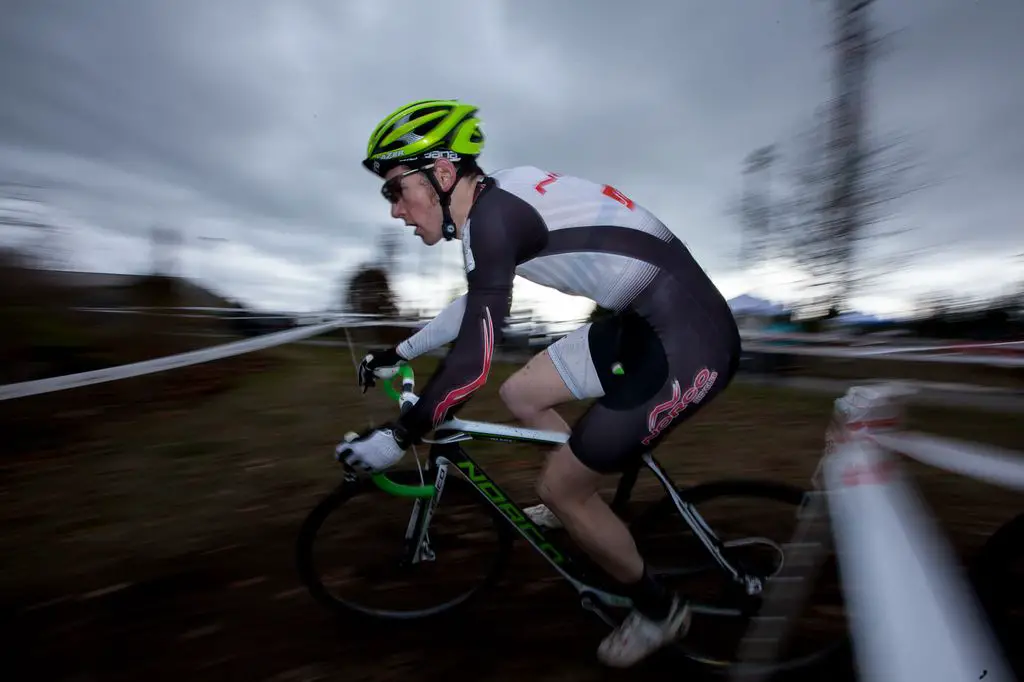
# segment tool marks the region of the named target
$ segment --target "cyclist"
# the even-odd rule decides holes
[[[662,222],[640,205],[612,187],[527,166],[485,173],[476,162],[485,142],[476,107],[454,100],[419,100],[399,108],[379,123],[370,136],[364,166],[384,179],[381,192],[391,205],[391,217],[403,220],[429,246],[450,239],[461,239],[468,291],[398,346],[366,355],[356,372],[363,392],[379,378],[392,378],[401,364],[454,340],[452,349],[423,388],[417,403],[398,419],[338,445],[337,457],[366,472],[383,471],[398,462],[406,449],[451,416],[487,379],[509,307],[514,275],[571,295],[588,297],[615,315],[580,327],[535,356],[500,387],[501,397],[514,416],[530,427],[571,434],[567,443],[549,454],[536,488],[543,504],[528,510],[539,525],[563,525],[576,543],[625,588],[636,608],[598,647],[598,658],[606,665],[626,668],[688,631],[691,613],[687,602],[652,579],[625,524],[597,494],[604,475],[617,473],[707,404],[731,382],[741,350],[738,329],[726,301],[683,244]],[[570,400],[597,399],[571,429],[552,408]]]

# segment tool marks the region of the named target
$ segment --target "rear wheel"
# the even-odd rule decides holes
[[[743,650],[744,668],[767,673],[790,672],[818,665],[846,650],[848,636],[843,599],[834,557],[827,544],[814,555],[821,560],[818,570],[795,567],[808,558],[806,545],[799,549],[792,544],[800,521],[798,513],[804,500],[804,490],[778,482],[754,480],[729,480],[712,482],[677,491],[682,499],[697,508],[697,523],[705,523],[725,546],[723,554],[729,563],[761,578],[764,592],[751,596],[716,560],[683,518],[668,495],[638,516],[631,526],[639,551],[658,580],[690,600],[695,611],[689,632],[673,649],[690,659],[723,673],[732,669]],[[774,631],[770,638],[756,645],[764,648],[752,662],[749,636],[753,617],[759,616],[766,595],[780,596],[780,585],[788,591],[783,602],[774,601],[772,614],[777,616],[780,602],[784,604],[785,631]],[[808,588],[800,602],[792,586]],[[789,579],[795,575],[806,583]]]
[[[305,519],[300,530],[295,552],[301,581],[320,604],[341,615],[383,620],[407,620],[433,618],[465,606],[485,588],[495,583],[502,574],[512,542],[510,531],[496,510],[476,493],[472,486],[456,476],[448,476],[427,531],[427,550],[423,559],[414,563],[406,561],[405,536],[417,500],[385,494],[371,481],[360,479],[343,483],[320,502]],[[418,471],[389,471],[388,478],[401,485],[421,485]],[[429,505],[429,498],[420,500],[420,505]]]

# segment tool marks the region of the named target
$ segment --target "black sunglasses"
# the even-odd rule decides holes
[[[434,164],[430,163],[421,167],[410,169],[385,181],[381,188],[381,195],[391,204],[395,204],[402,198],[402,188],[401,181],[406,177],[415,173],[428,170],[433,168]]]

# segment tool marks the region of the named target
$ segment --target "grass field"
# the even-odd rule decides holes
[[[907,379],[922,381],[979,385],[1018,390],[1024,390],[1024,368],[1012,368],[974,364],[953,364],[892,359],[876,359],[831,358],[808,356],[793,356],[796,367],[794,373],[798,375],[840,379],[854,379],[866,377]]]
[[[129,412],[84,411],[77,419],[89,421],[72,445],[6,458],[0,470],[0,550],[4,559],[0,572],[7,638],[21,671],[37,671],[23,679],[126,680],[149,679],[342,680],[447,679],[466,668],[451,657],[468,655],[438,633],[385,637],[342,630],[313,604],[297,582],[292,560],[295,532],[306,512],[340,479],[332,448],[344,433],[394,416],[380,391],[363,396],[356,390],[350,357],[344,349],[291,346],[253,355],[270,359],[232,387],[163,401],[158,409]],[[722,477],[768,477],[806,486],[820,453],[833,398],[735,383],[722,397],[673,434],[656,454],[681,484]],[[475,647],[473,678],[493,680],[636,679],[601,670],[592,654],[602,631],[560,587],[537,593],[520,591],[530,576],[549,575],[526,557],[523,572],[509,573],[501,595],[475,611],[461,636]],[[909,468],[965,562],[997,526],[1023,509],[1021,495],[910,463]],[[955,409],[912,408],[909,427],[1016,449],[1024,449],[1024,419]],[[521,504],[531,503],[542,454],[529,446],[488,445],[471,451]],[[497,365],[488,383],[459,416],[510,423],[497,397],[498,385],[515,368]],[[637,485],[640,499],[658,492],[649,476]],[[421,380],[428,378],[433,359],[413,363]],[[562,411],[569,422],[584,409],[576,405]]]

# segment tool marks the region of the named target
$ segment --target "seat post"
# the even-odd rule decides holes
[[[621,516],[630,499],[631,493],[637,479],[642,463],[642,459],[638,456],[624,469],[618,484],[615,495],[610,505],[612,509],[617,515]]]

